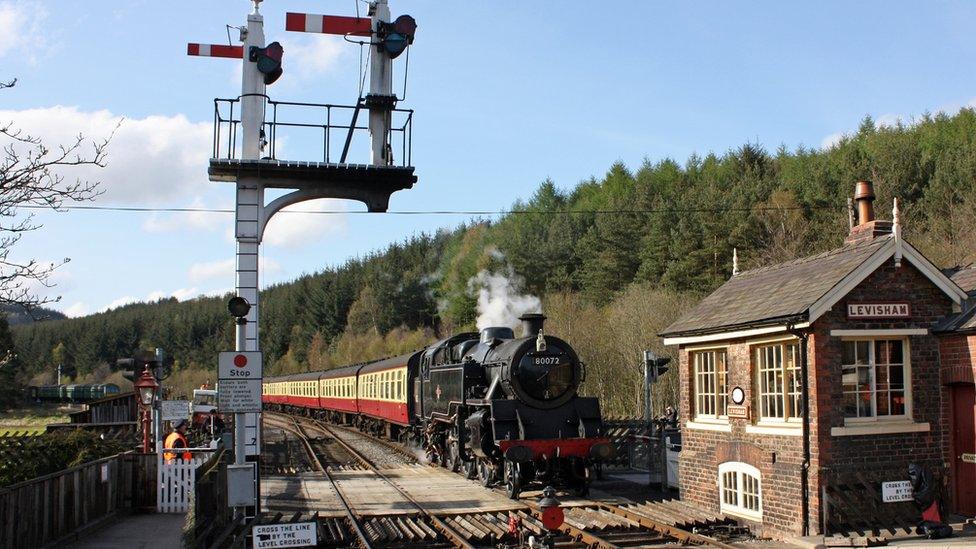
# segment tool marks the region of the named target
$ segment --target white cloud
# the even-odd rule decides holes
[[[847,135],[843,132],[837,132],[829,135],[823,138],[821,142],[821,149],[829,149],[840,143],[840,141]]]
[[[217,230],[222,226],[228,226],[233,229],[233,216],[229,213],[197,211],[199,212],[180,212],[168,214],[153,213],[142,224],[143,230],[153,233],[158,233],[184,231],[195,232],[202,230],[209,231]],[[208,208],[198,196],[188,207],[196,209],[204,209]]]
[[[132,203],[143,205],[157,204],[170,199],[183,199],[187,196],[199,196],[211,186],[205,173],[212,146],[211,123],[193,123],[181,114],[172,116],[152,115],[139,119],[125,119],[106,110],[87,112],[68,105],[16,111],[0,110],[0,123],[11,121],[25,132],[42,139],[49,148],[56,149],[57,144],[71,144],[80,132],[88,140],[82,153],[90,155],[92,140],[100,141],[115,133],[107,151],[107,168],[83,167],[62,171],[67,181],[81,178],[101,182],[105,193],[99,200],[115,204]]]
[[[49,51],[48,43],[46,36],[50,35],[51,29],[43,27],[43,23],[48,14],[43,4],[35,1],[2,1],[0,5],[0,58],[4,57],[9,54],[16,54],[30,63],[34,64]]]
[[[297,37],[291,37],[281,41],[285,52],[285,62],[284,69],[290,74],[295,74],[302,78],[309,78],[322,75],[334,69],[349,46],[342,37],[316,34]]]
[[[265,230],[263,242],[270,245],[285,248],[299,248],[309,244],[319,242],[327,238],[343,234],[347,227],[347,213],[294,213],[301,212],[346,211],[346,205],[342,200],[326,199],[312,201],[296,204],[287,208],[273,216]]]
[[[99,311],[105,311],[117,308],[129,304],[137,302],[138,300],[137,298],[130,296],[124,296],[114,300]]]
[[[67,316],[73,318],[87,315],[89,312],[89,308],[85,303],[81,302],[75,302],[70,306],[66,308],[61,312]]]
[[[222,279],[230,283],[234,281],[235,267],[235,258],[210,262],[196,263],[190,267],[188,275],[191,281],[197,283],[213,279]],[[260,272],[261,276],[277,274],[282,271],[281,265],[276,261],[262,257],[259,262]]]

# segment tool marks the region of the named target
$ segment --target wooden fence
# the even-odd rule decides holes
[[[0,491],[0,548],[7,549],[42,547],[96,525],[121,512],[155,506],[155,455],[127,453],[105,458],[14,485]]]

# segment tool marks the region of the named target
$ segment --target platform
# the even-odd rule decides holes
[[[323,198],[336,198],[358,200],[366,203],[369,211],[386,211],[391,193],[411,188],[417,181],[413,166],[380,166],[361,164],[322,162],[288,161],[268,159],[252,160],[212,158],[208,170],[210,180],[217,182],[236,182],[243,178],[259,179],[265,188],[300,189],[321,194]]]
[[[185,514],[162,514],[150,513],[130,515],[84,535],[82,539],[76,542],[58,546],[62,549],[169,549],[181,547],[182,539],[182,530],[185,519]]]

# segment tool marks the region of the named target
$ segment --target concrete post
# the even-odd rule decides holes
[[[369,128],[371,139],[371,164],[379,166],[391,164],[387,151],[391,121],[391,112],[385,109],[370,109],[369,118]],[[379,96],[392,96],[392,61],[387,54],[379,50],[380,46],[372,46],[370,74],[370,85],[369,94]],[[377,0],[372,4],[371,17],[374,33],[378,30],[379,22],[390,22],[390,11],[386,0]]]

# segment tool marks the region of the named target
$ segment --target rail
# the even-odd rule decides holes
[[[279,157],[279,144],[283,150],[286,143],[305,142],[297,136],[310,132],[321,135],[321,152],[320,161],[303,158],[294,160],[347,163],[353,140],[360,135],[368,139],[368,126],[359,124],[359,118],[368,119],[368,111],[363,100],[354,105],[325,104],[298,102],[275,101],[263,96],[265,100],[265,122],[262,129],[266,145],[262,153],[265,158],[275,160],[287,160]],[[240,159],[242,143],[238,140],[238,132],[241,124],[239,98],[214,98],[213,159]],[[388,165],[405,167],[412,166],[412,132],[413,110],[393,108],[390,112],[391,126],[387,139],[389,160]]]
[[[0,490],[0,548],[39,547],[58,542],[111,519],[119,513],[152,506],[155,501],[155,454],[124,453],[104,458],[13,485]]]
[[[319,429],[333,437],[342,447],[352,455],[366,468],[385,481],[399,493],[433,524],[435,528],[460,549],[474,549],[472,544],[468,542],[465,536],[448,525],[442,520],[428,511],[404,490],[375,467],[373,463],[360,452],[336,434],[330,427],[319,421],[312,419],[308,419]]]
[[[343,507],[348,522],[359,540],[361,546],[365,549],[370,549],[371,545],[360,521],[353,511],[339,484],[334,478],[328,468],[323,465],[310,443],[308,435],[295,418],[287,417],[291,422],[290,426],[286,420],[277,420],[276,416],[269,414],[265,417],[274,421],[277,425],[298,435],[315,466],[318,470],[324,473],[333,485]]]

